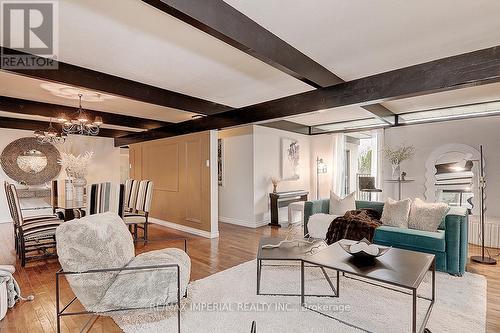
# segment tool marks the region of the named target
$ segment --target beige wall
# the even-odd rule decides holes
[[[213,231],[211,227],[211,206],[213,199],[211,195],[211,164],[216,168],[215,162],[210,163],[211,157],[211,138],[210,131],[199,133],[157,140],[130,145],[129,156],[131,165],[130,176],[136,179],[148,179],[154,181],[154,191],[151,215],[154,218],[192,228],[209,232]]]

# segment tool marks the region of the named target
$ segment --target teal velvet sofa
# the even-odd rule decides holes
[[[468,245],[467,241],[468,237],[468,216],[465,208],[452,206],[439,227],[437,232],[432,232],[410,229],[387,226],[382,226],[376,229],[373,242],[377,244],[432,254],[436,255],[436,268],[437,270],[460,276],[465,272],[465,267],[467,259]],[[305,202],[304,211],[304,235],[308,234],[307,224],[311,215],[319,213],[329,214],[329,199],[310,201]],[[369,208],[374,209],[382,213],[384,203],[379,202],[361,201],[356,201],[356,209]]]

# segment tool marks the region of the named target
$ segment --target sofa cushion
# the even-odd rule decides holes
[[[375,230],[374,242],[383,245],[406,248],[411,248],[424,249],[439,252],[446,252],[445,231],[441,230],[434,232],[386,226],[381,226]]]
[[[330,193],[330,197],[329,214],[334,215],[338,215],[343,216],[347,211],[356,210],[355,197],[355,191],[345,197],[341,198],[332,191]]]
[[[339,217],[339,215],[333,215],[327,214],[319,213],[311,216],[308,223],[308,228],[309,236],[313,238],[321,239],[325,239],[329,227],[331,223],[335,218]]]
[[[380,220],[384,225],[397,227],[404,228],[408,228],[408,218],[410,210],[411,203],[411,199],[406,199],[398,201],[388,198],[384,205],[383,213]]]
[[[448,204],[444,203],[427,203],[416,197],[411,206],[408,223],[408,227],[414,229],[426,231],[436,231],[442,222],[446,215],[449,209]]]
[[[382,202],[368,201],[356,201],[356,209],[372,209],[380,213],[380,215],[382,215],[384,206],[384,203]]]

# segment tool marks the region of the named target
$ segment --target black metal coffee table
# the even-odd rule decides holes
[[[279,248],[263,249],[262,246],[272,244],[277,244],[284,239],[282,238],[277,238],[265,237],[260,240],[257,258],[257,295],[286,296],[301,296],[301,293],[260,293],[260,287],[262,275],[262,267],[267,265],[263,264],[263,261],[291,261],[300,264],[302,260],[311,256],[328,247],[325,242],[321,241],[313,244],[304,245],[304,244],[299,245],[296,243],[283,245]],[[338,284],[339,278],[339,273],[337,270],[337,287],[334,286],[324,267],[319,266],[326,280],[333,291],[333,295],[306,295],[304,296],[327,297],[337,297]],[[275,264],[271,266],[281,266],[276,264]],[[318,267],[315,265],[311,267]]]
[[[337,296],[339,291],[338,272],[345,274],[353,275],[399,287],[410,290],[412,297],[412,315],[411,332],[414,333],[424,331],[435,301],[435,255],[393,248],[382,256],[370,262],[365,260],[359,260],[345,252],[337,242],[331,245],[315,254],[308,256],[304,256],[301,263],[301,305],[310,310],[352,326],[355,325],[343,321],[330,315],[308,307],[305,301],[305,288],[304,268],[306,264],[332,269],[337,271]],[[426,274],[430,269],[432,272],[432,298],[417,296],[417,290]],[[422,323],[417,331],[417,298],[424,299],[430,302]],[[354,243],[354,241],[342,240],[339,242]],[[363,328],[357,327],[362,330],[367,331]]]

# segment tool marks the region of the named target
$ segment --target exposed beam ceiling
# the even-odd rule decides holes
[[[10,97],[0,96],[0,111],[12,112],[20,114],[41,116],[53,118],[56,118],[63,114],[67,116],[70,116],[76,112],[77,108],[47,103],[14,98]],[[167,122],[152,120],[136,117],[85,109],[85,111],[90,118],[93,119],[97,116],[101,116],[103,120],[104,124],[144,129],[152,129],[171,124]]]
[[[264,62],[317,88],[333,85],[343,81],[327,69],[267,30],[222,0],[206,0],[202,1],[192,0],[142,0],[145,2],[168,14],[173,16],[191,25]]]
[[[58,82],[132,99],[139,101],[163,106],[191,112],[209,115],[231,110],[232,108],[228,106],[179,93],[112,75],[77,66],[61,62],[54,61],[57,65],[57,69],[21,69],[1,68],[6,71],[38,79]],[[15,50],[3,47],[0,47],[3,54],[26,54]],[[38,58],[38,56],[33,55],[31,56]]]
[[[49,122],[33,120],[16,118],[4,117],[0,117],[0,128],[7,128],[33,131],[38,130],[46,130],[49,126]],[[102,137],[106,137],[115,138],[133,133],[133,132],[121,130],[112,129],[104,128],[100,128],[98,136]],[[59,127],[59,124],[53,124],[54,127]]]
[[[500,46],[494,47],[428,62],[359,79],[329,87],[323,88],[241,108],[200,119],[188,121],[160,128],[115,139],[115,145],[119,146],[144,141],[201,131],[221,128],[286,117],[303,113],[349,105],[372,104],[390,100],[410,97],[486,84],[500,82]]]
[[[261,26],[222,0],[142,0],[158,9],[183,21],[272,66],[316,88],[326,87],[345,82],[326,68]],[[391,123],[387,118],[395,115],[381,104],[362,107],[386,122]]]

